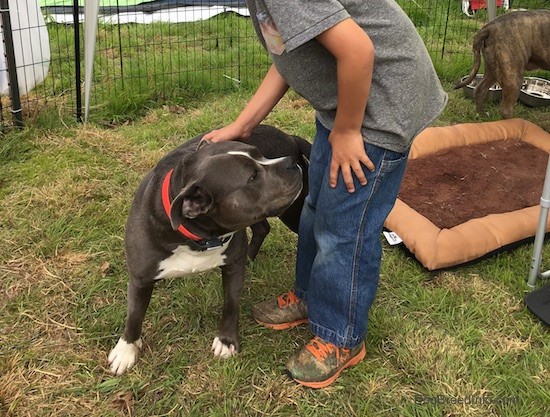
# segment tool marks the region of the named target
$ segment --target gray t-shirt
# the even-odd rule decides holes
[[[374,44],[375,54],[373,77],[362,129],[363,138],[369,143],[398,152],[403,152],[410,146],[412,139],[441,113],[447,101],[447,95],[442,88],[426,48],[411,21],[394,0],[284,0],[248,0],[248,7],[260,40],[269,52],[275,66],[291,88],[310,102],[322,124],[331,131],[335,120],[337,101],[337,87],[336,62],[333,56],[314,38],[343,20],[351,17],[368,35]]]

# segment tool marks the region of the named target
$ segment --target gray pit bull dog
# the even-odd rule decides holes
[[[239,350],[238,332],[239,306],[244,279],[247,256],[254,258],[269,229],[267,217],[278,216],[291,229],[297,232],[300,213],[307,190],[307,170],[311,144],[303,139],[288,135],[271,126],[258,126],[246,141],[231,141],[216,143],[201,141],[202,135],[190,140],[168,154],[145,176],[136,192],[126,225],[125,240],[126,261],[130,277],[127,296],[127,313],[124,333],[108,356],[111,373],[121,375],[136,363],[142,343],[141,338],[142,325],[156,281],[221,267],[224,297],[223,309],[218,331],[212,345],[213,355],[221,357],[230,357]],[[252,230],[252,237],[249,245],[246,230],[250,226]]]
[[[503,118],[512,118],[514,104],[518,99],[523,82],[523,75],[526,70],[543,69],[550,70],[550,10],[534,10],[530,11],[522,11],[510,12],[500,16],[480,29],[473,40],[474,66],[467,79],[456,85],[455,89],[461,88],[473,81],[481,65],[480,50],[483,55],[485,67],[483,79],[475,89],[475,100],[478,113],[482,112],[484,101],[491,86],[496,83],[500,84],[502,91],[502,98],[500,106],[500,112]]]

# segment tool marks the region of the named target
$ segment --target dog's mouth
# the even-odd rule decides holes
[[[298,184],[299,185],[294,195],[289,202],[280,208],[275,210],[273,210],[269,213],[265,215],[268,217],[275,217],[279,216],[283,213],[296,202],[299,198],[302,192],[303,188],[303,180],[300,180]],[[297,164],[296,165],[300,171],[300,178],[303,178],[303,171],[301,166]]]
[[[283,211],[290,207],[300,196],[303,189],[303,170],[301,166],[297,163],[292,167],[298,169],[300,174],[300,180],[298,183],[299,186],[296,192],[296,193],[289,203],[282,209]]]
[[[300,180],[300,185],[298,190],[295,196],[289,205],[289,208],[299,197],[303,189],[303,171],[302,167],[298,164],[296,164],[296,166],[300,172],[300,178],[302,178],[301,182]]]
[[[296,194],[289,205],[288,204],[289,208],[300,196],[303,189],[303,185],[301,185],[298,190]]]
[[[289,203],[277,210],[274,210],[266,215],[268,217],[275,217],[279,216],[285,212],[288,208],[292,206],[297,199],[299,198],[303,187],[300,187],[298,191],[291,201]]]

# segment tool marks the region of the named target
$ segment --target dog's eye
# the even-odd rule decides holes
[[[259,171],[255,169],[250,177],[249,176],[248,182],[252,182],[256,180],[258,176],[259,172]]]

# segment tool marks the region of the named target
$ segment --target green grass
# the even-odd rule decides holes
[[[381,287],[371,313],[367,360],[347,372],[331,387],[319,392],[299,387],[281,373],[288,357],[311,337],[306,327],[284,332],[273,332],[257,325],[250,316],[251,305],[288,289],[293,281],[295,236],[273,219],[273,229],[255,263],[249,266],[242,302],[241,325],[242,353],[229,360],[219,360],[208,354],[216,330],[223,298],[218,270],[183,279],[176,279],[158,284],[144,326],[145,347],[136,368],[120,378],[108,374],[106,357],[123,328],[127,276],[123,252],[123,229],[129,205],[139,180],[163,154],[194,135],[232,120],[252,92],[244,90],[225,95],[205,96],[186,107],[176,105],[153,108],[128,123],[112,125],[53,124],[57,113],[40,115],[33,126],[4,136],[0,156],[0,226],[3,238],[0,245],[0,414],[8,416],[299,416],[549,416],[550,390],[547,361],[550,351],[548,332],[522,305],[532,248],[530,244],[474,264],[435,274],[428,272],[399,248],[384,247]],[[303,100],[290,93],[269,117],[268,122],[309,139],[313,135],[312,111]],[[473,103],[445,84],[451,99],[437,125],[498,119],[498,107],[490,104],[483,119],[476,116]],[[549,111],[516,105],[515,115],[532,121],[550,131]],[[452,404],[450,398],[471,402],[467,404]]]

